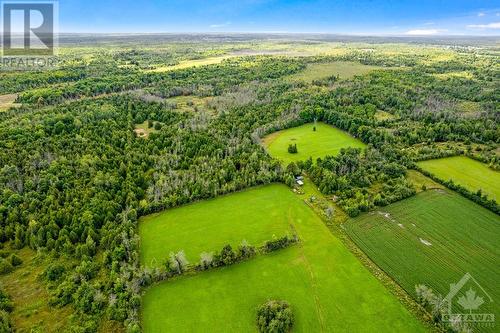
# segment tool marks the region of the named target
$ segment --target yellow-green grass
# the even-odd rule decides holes
[[[424,332],[423,325],[406,310],[403,306],[329,231],[316,214],[296,195],[285,186],[276,184],[249,190],[205,203],[201,202],[180,209],[195,210],[199,216],[193,221],[192,212],[178,218],[176,225],[158,232],[171,234],[173,244],[184,243],[186,238],[193,243],[193,247],[208,248],[218,247],[221,236],[237,240],[248,237],[246,224],[252,224],[255,233],[268,228],[268,221],[278,224],[281,230],[286,230],[288,225],[292,224],[300,239],[300,243],[268,255],[262,255],[245,262],[164,282],[148,289],[143,298],[142,321],[144,332],[256,332],[255,320],[257,307],[268,299],[285,299],[291,304],[296,318],[294,332],[331,332],[335,331],[370,332],[378,331],[411,332]],[[196,225],[206,226],[205,215],[226,217],[229,213],[243,218],[234,218],[231,225],[215,223],[210,229],[200,233]],[[246,194],[263,198],[265,202],[248,202]],[[186,235],[184,225],[188,224],[194,233]],[[141,248],[150,241],[141,234]],[[260,216],[258,223],[252,222],[254,213]],[[241,234],[233,236],[234,232],[239,230]]]
[[[311,156],[314,162],[318,158],[338,154],[342,148],[352,147],[355,148],[364,148],[365,144],[345,132],[327,124],[319,122],[315,125],[311,123],[273,133],[267,136],[263,139],[263,143],[270,154],[287,164],[295,161],[306,160]],[[297,143],[298,153],[292,154],[288,152],[288,145]],[[316,131],[312,130],[316,125]]]
[[[438,189],[425,191],[413,197],[350,220],[345,225],[346,231],[360,248],[380,267],[400,284],[409,293],[415,296],[415,284],[425,284],[444,297],[448,294],[451,283],[456,283],[467,273],[471,274],[496,302],[491,304],[487,299],[478,312],[485,313],[494,313],[497,318],[500,314],[500,306],[496,300],[500,299],[500,290],[497,285],[500,274],[500,247],[500,217],[486,209],[449,190]],[[494,332],[485,328],[485,332]]]
[[[407,170],[406,178],[413,184],[415,188],[417,193],[421,192],[425,189],[442,189],[446,188],[444,186],[425,176],[421,173],[415,170]]]
[[[390,120],[398,118],[396,117],[390,113],[389,113],[385,111],[378,110],[375,114],[374,116],[376,120],[381,121],[386,120]]]
[[[451,157],[417,162],[418,166],[445,181],[452,180],[457,184],[459,184],[474,192],[481,189],[482,193],[487,195],[498,202],[500,199],[500,172],[493,170],[483,163],[464,156]]]
[[[134,131],[138,137],[145,138],[146,138],[152,133],[156,131],[154,128],[154,126],[150,127],[148,127],[148,122],[147,120],[140,124],[136,124],[135,127]]]
[[[159,66],[151,70],[147,70],[147,72],[165,72],[169,71],[182,69],[201,66],[217,64],[222,62],[224,60],[233,57],[231,56],[217,56],[215,57],[211,57],[200,59],[181,61],[179,64],[171,66]]]
[[[62,308],[52,307],[48,304],[49,296],[46,290],[46,287],[40,279],[39,275],[43,272],[43,268],[48,264],[46,261],[36,258],[36,253],[28,248],[23,248],[25,249],[12,251],[18,255],[24,262],[12,272],[5,275],[0,276],[0,285],[13,300],[14,308],[10,316],[13,325],[17,332],[55,332],[63,330],[66,326],[69,317],[72,313],[71,307],[67,306]]]
[[[305,69],[295,74],[288,76],[286,79],[290,81],[301,81],[310,82],[314,80],[327,78],[334,75],[338,76],[342,79],[346,79],[351,78],[357,75],[363,75],[375,69],[379,69],[381,67],[360,64],[355,62],[336,61],[334,62],[308,64]]]
[[[166,99],[165,100],[166,102],[171,103],[176,105],[176,109],[180,111],[187,112],[195,112],[196,108],[201,109],[207,109],[207,104],[213,97],[206,97],[202,98],[197,96],[179,96]]]
[[[7,94],[5,95],[0,95],[0,111],[4,111],[10,108],[10,107],[14,107],[20,105],[17,103],[15,103],[15,101],[18,95],[16,94]]]

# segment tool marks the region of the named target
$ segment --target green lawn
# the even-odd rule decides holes
[[[316,79],[322,79],[327,78],[333,75],[338,75],[342,79],[352,78],[356,75],[363,75],[375,69],[380,69],[381,67],[366,65],[360,63],[343,61],[334,61],[336,62],[320,63],[316,63],[310,64],[302,71],[287,77],[287,80],[292,81],[303,81],[310,82]]]
[[[482,163],[467,157],[461,156],[422,161],[417,163],[420,167],[429,172],[444,180],[448,180],[452,179],[454,182],[463,186],[474,192],[481,189],[483,193],[496,200],[500,200],[500,172],[494,170]]]
[[[415,285],[423,283],[431,287],[444,296],[448,294],[450,283],[456,283],[468,271],[497,303],[483,305],[480,312],[485,313],[490,310],[495,312],[497,319],[500,314],[500,289],[497,281],[500,276],[500,220],[499,216],[453,192],[446,190],[429,190],[374,212],[364,214],[347,222],[345,226],[348,233],[361,249],[378,265],[410,293],[415,295]]]
[[[320,122],[316,124],[316,131],[313,131],[314,124],[312,123],[276,132],[269,135],[262,140],[264,144],[271,155],[281,160],[286,164],[294,161],[305,160],[312,156],[314,162],[317,158],[329,155],[335,155],[339,153],[342,148],[352,147],[357,148],[364,148],[365,144],[347,133],[327,124]],[[294,154],[287,153],[289,144],[297,144],[298,153]]]
[[[208,208],[204,202],[180,209],[199,210],[215,216],[225,216],[231,209],[237,217],[247,211],[249,217],[253,214],[263,214],[259,224],[252,222],[254,230],[268,228],[267,221],[276,221],[282,229],[286,229],[286,224],[293,224],[301,240],[298,245],[231,266],[167,281],[148,289],[143,299],[143,311],[142,316],[144,332],[256,332],[255,318],[257,306],[271,298],[288,300],[293,308],[296,319],[294,332],[331,332],[335,331],[366,332],[424,332],[423,325],[406,310],[403,306],[330,232],[320,219],[314,214],[300,198],[283,185],[271,185],[214,200]],[[219,242],[219,235],[224,235],[232,229],[238,230],[248,222],[242,219],[234,219],[233,226],[215,224],[204,239],[205,247],[210,247]],[[275,204],[269,210],[267,205],[249,205],[245,195],[269,197],[269,193],[273,193]],[[249,235],[242,229],[240,236],[230,236],[238,240]],[[193,221],[179,219],[178,226]],[[169,230],[176,236],[177,227]],[[192,225],[205,222],[201,219]],[[195,247],[198,241],[195,235]]]

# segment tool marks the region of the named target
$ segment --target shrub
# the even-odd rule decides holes
[[[257,312],[257,324],[259,332],[264,332],[281,333],[290,332],[293,325],[294,319],[293,313],[288,303],[284,301],[271,300],[260,306]]]
[[[292,154],[294,154],[298,153],[297,144],[289,144],[288,148],[288,152]]]
[[[15,267],[21,265],[23,263],[22,259],[17,256],[16,254],[12,254],[10,258],[10,263]]]
[[[8,261],[4,259],[1,259],[0,262],[0,275],[6,274],[12,271],[13,269],[13,268],[12,264]]]
[[[13,332],[10,321],[8,313],[4,311],[0,311],[0,332]]]
[[[50,281],[55,281],[59,279],[61,277],[65,270],[64,266],[63,266],[59,264],[52,264],[45,270],[45,274],[46,278]]]
[[[0,310],[2,311],[11,312],[13,309],[13,304],[11,299],[7,293],[0,289]],[[1,333],[1,329],[0,331]]]

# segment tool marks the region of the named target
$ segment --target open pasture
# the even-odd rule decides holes
[[[498,247],[500,240],[500,217],[480,206],[451,191],[438,189],[422,192],[413,197],[350,220],[345,224],[346,231],[361,249],[380,267],[398,282],[410,294],[415,295],[415,284],[425,284],[445,297],[448,293],[450,284],[459,281],[465,273],[469,272],[494,300],[500,299],[500,290],[498,286],[500,251]],[[494,311],[497,318],[500,314],[499,302],[481,306],[481,312]]]
[[[327,124],[319,122],[316,125],[311,123],[273,133],[267,136],[262,141],[270,154],[287,164],[295,161],[306,160],[311,156],[314,162],[318,157],[323,157],[327,155],[335,155],[339,153],[341,149],[350,147],[357,148],[364,148],[365,144],[341,130]],[[289,153],[287,149],[290,144],[297,144],[298,153],[293,154]],[[316,126],[316,132],[312,129]]]
[[[423,169],[433,174],[439,178],[447,181],[451,179],[457,184],[459,184],[474,192],[480,189],[483,194],[487,194],[489,198],[494,198],[497,202],[500,198],[500,172],[493,170],[483,163],[464,156],[457,156],[452,157],[423,161],[416,163]]]
[[[161,243],[153,238],[165,232],[144,233],[144,227],[153,221],[143,221],[141,234],[143,253],[148,253],[151,239],[157,246],[175,244],[178,249],[181,242],[190,242],[182,245],[187,250],[194,247],[205,250],[209,247],[218,248],[218,243],[224,240],[228,242],[254,237],[251,233],[274,228],[281,234],[291,225],[300,237],[300,243],[286,249],[260,256],[245,262],[164,282],[149,288],[143,299],[142,321],[144,332],[192,332],[209,330],[219,332],[252,332],[256,330],[255,319],[257,307],[268,299],[285,299],[291,304],[296,318],[293,332],[372,331],[391,331],[420,332],[424,330],[420,322],[409,313],[343,245],[304,202],[284,185],[271,185],[187,206],[171,211],[176,217],[164,215],[170,221],[156,222],[170,225],[169,234],[170,240]],[[185,227],[191,230],[190,238],[186,240]],[[248,217],[258,214],[254,222]],[[219,220],[228,221],[219,224]]]

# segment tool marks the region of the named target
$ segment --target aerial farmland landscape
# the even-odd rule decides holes
[[[2,48],[0,67],[0,333],[74,333],[267,332],[383,332],[500,333],[500,3],[494,1],[324,1],[320,0],[206,1],[29,1],[1,0]]]

